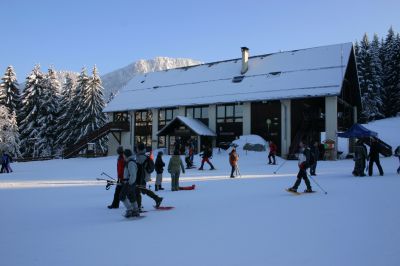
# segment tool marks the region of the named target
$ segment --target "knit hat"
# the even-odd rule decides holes
[[[129,149],[125,149],[124,152],[123,152],[126,157],[128,157],[132,156],[132,151]]]

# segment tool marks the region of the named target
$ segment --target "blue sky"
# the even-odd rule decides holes
[[[182,57],[208,62],[240,57],[240,46],[249,46],[251,55],[263,54],[285,50],[304,48],[336,43],[360,40],[365,31],[371,36],[375,32],[381,37],[385,36],[391,25],[396,32],[400,32],[400,1],[390,0],[372,1],[344,0],[316,1],[312,0],[294,1],[283,0],[277,1],[234,0],[228,1],[209,0],[195,1],[162,0],[158,1],[98,0],[60,0],[56,1],[40,0],[31,1],[13,0],[1,0],[0,24],[2,28],[0,40],[0,76],[8,65],[13,65],[16,70],[19,82],[23,81],[35,64],[40,63],[44,72],[51,64],[58,70],[66,70],[79,71],[83,65],[91,68],[95,63],[102,75],[141,59],[149,59],[157,56]]]

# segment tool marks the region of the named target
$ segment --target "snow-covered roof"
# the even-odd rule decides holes
[[[345,73],[352,49],[352,43],[339,44],[249,57],[248,68],[241,82],[233,82],[233,78],[241,75],[241,58],[224,61],[149,73],[135,76],[115,97],[103,111],[109,112],[181,106],[265,100],[325,96],[340,94]]]
[[[214,132],[204,124],[200,121],[196,119],[183,116],[177,116],[156,134],[158,135],[162,135],[165,131],[169,129],[172,124],[176,123],[177,119],[178,120],[198,135],[201,136],[216,136],[216,133]]]

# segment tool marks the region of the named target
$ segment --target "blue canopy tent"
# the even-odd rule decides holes
[[[338,137],[347,138],[353,138],[364,139],[364,143],[368,145],[370,145],[370,141],[367,139],[372,138],[373,138],[378,141],[379,145],[379,152],[383,155],[387,157],[392,155],[392,147],[378,138],[378,133],[370,130],[361,125],[356,123],[349,129],[345,132],[341,133],[337,133]]]
[[[349,129],[345,132],[341,133],[338,133],[338,137],[347,138],[360,138],[377,137],[378,135],[378,133],[370,130],[361,125],[356,123]]]

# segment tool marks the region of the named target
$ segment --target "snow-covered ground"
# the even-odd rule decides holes
[[[212,161],[218,170],[214,171],[192,169],[183,175],[181,185],[197,184],[195,191],[170,192],[170,178],[165,174],[164,183],[166,190],[159,193],[164,198],[163,205],[175,206],[175,210],[162,212],[152,211],[145,213],[146,217],[140,220],[128,220],[122,217],[125,208],[110,210],[105,207],[111,203],[114,188],[105,191],[103,182],[94,180],[102,171],[115,175],[116,157],[89,159],[82,158],[13,164],[14,174],[0,174],[0,229],[0,266],[28,265],[48,266],[53,265],[163,265],[275,265],[386,265],[400,266],[400,214],[398,204],[400,200],[400,177],[395,171],[399,163],[396,157],[381,158],[385,176],[379,176],[375,167],[373,177],[356,178],[352,176],[353,160],[328,161],[319,162],[315,179],[328,192],[327,196],[313,183],[313,187],[319,193],[297,196],[287,193],[284,189],[294,184],[298,162],[278,159],[279,166],[268,166],[266,152],[246,152],[239,149],[241,178],[228,179],[229,169],[227,152],[215,153]],[[153,201],[144,196],[145,209],[152,210]],[[385,140],[396,145],[393,133]],[[284,163],[276,175],[272,173]],[[199,164],[198,155],[195,161]]]

